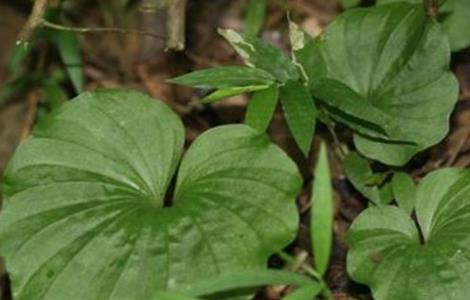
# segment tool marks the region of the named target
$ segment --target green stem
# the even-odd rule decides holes
[[[337,148],[337,153],[341,160],[344,161],[347,155],[347,154],[344,150],[338,138],[334,129],[334,124],[329,117],[324,108],[320,108],[321,111],[323,115],[324,121],[323,123],[325,124],[328,130],[331,135],[333,140],[333,145],[334,143],[336,150]]]
[[[300,264],[300,268],[317,281],[323,286],[323,295],[329,300],[334,300],[334,298],[326,283],[321,275],[315,269],[308,265],[304,263]],[[284,260],[289,263],[294,264],[296,263],[296,260],[290,255],[280,250],[277,254]]]

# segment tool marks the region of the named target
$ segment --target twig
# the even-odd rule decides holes
[[[462,149],[469,137],[470,133],[466,129],[467,132],[464,133],[462,138],[460,139],[459,140],[456,146],[451,152],[451,154],[445,165],[447,167],[453,166],[455,162],[461,152]]]
[[[167,38],[166,45],[168,49],[179,51],[184,50],[185,46],[185,40],[186,8],[187,0],[172,0],[167,2],[167,29],[166,27],[167,34]]]
[[[18,41],[22,43],[28,43],[32,35],[37,28],[42,27],[46,27],[58,30],[66,31],[70,31],[79,33],[102,32],[112,32],[124,34],[137,34],[154,38],[164,40],[165,38],[159,35],[146,31],[134,29],[128,29],[112,27],[76,27],[66,26],[50,22],[43,18],[47,9],[49,0],[36,0],[33,7],[32,11],[26,23],[18,36]]]
[[[18,41],[22,43],[28,43],[30,39],[36,28],[40,26],[44,18],[43,17],[48,6],[48,0],[36,0],[33,7],[32,11],[26,23],[19,34]]]
[[[165,38],[159,35],[146,31],[134,29],[128,29],[113,27],[76,27],[66,26],[50,22],[46,20],[42,19],[39,25],[46,27],[58,30],[66,31],[70,31],[80,33],[106,32],[111,32],[123,34],[137,34],[163,40]]]
[[[20,135],[22,140],[26,138],[29,135],[30,131],[36,120],[38,105],[39,105],[40,97],[38,90],[34,89],[34,90],[30,91],[28,95],[28,108],[26,114],[25,120],[22,126]]]

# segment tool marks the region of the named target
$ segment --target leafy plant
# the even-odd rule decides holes
[[[245,125],[229,125],[210,130],[198,138],[184,156],[178,171],[174,192],[170,192],[172,179],[179,163],[184,141],[184,131],[181,121],[168,107],[137,92],[106,90],[83,94],[37,125],[31,137],[24,141],[8,165],[3,185],[4,207],[0,216],[0,253],[5,256],[11,277],[15,299],[147,299],[158,290],[177,290],[187,284],[225,272],[265,267],[268,256],[282,248],[294,238],[298,219],[294,200],[300,186],[301,179],[295,164],[263,135]]]
[[[412,177],[396,168],[378,169],[369,159],[393,166],[403,166],[417,153],[437,143],[447,134],[450,114],[457,100],[458,84],[449,67],[451,46],[455,50],[470,44],[456,24],[467,24],[463,0],[442,0],[439,18],[448,36],[421,4],[403,2],[349,10],[330,23],[319,37],[313,38],[290,21],[291,56],[256,37],[263,23],[267,1],[250,1],[246,16],[247,24],[244,35],[229,29],[218,31],[243,59],[247,66],[229,66],[197,71],[171,79],[172,83],[203,89],[208,93],[201,101],[208,104],[241,93],[252,93],[243,125],[227,125],[211,129],[200,135],[183,156],[185,137],[182,121],[165,105],[137,92],[118,90],[105,90],[84,93],[65,105],[66,94],[55,77],[27,76],[21,71],[21,61],[27,56],[28,48],[18,48],[12,66],[17,80],[1,92],[6,96],[22,87],[22,83],[39,82],[51,101],[52,114],[41,119],[30,137],[24,141],[9,164],[2,183],[4,206],[0,216],[0,253],[5,256],[16,300],[45,299],[92,299],[194,300],[202,298],[236,300],[245,299],[256,287],[268,284],[288,284],[298,287],[286,295],[285,300],[304,300],[318,297],[333,299],[325,279],[332,251],[335,204],[326,144],[321,144],[312,184],[310,230],[313,263],[300,262],[281,250],[295,238],[299,218],[295,200],[303,181],[296,166],[265,134],[279,103],[291,134],[304,156],[308,158],[318,121],[327,126],[337,145],[335,126],[340,124],[350,128],[357,152],[344,150],[344,168],[349,181],[372,203],[354,222],[348,234],[348,271],[353,279],[370,286],[376,300],[414,299],[465,299],[470,291],[468,284],[470,227],[470,170],[445,169],[431,173],[416,186]],[[84,86],[80,54],[75,36],[61,32],[50,38],[67,66],[66,73],[77,92]],[[285,270],[267,269],[267,260],[274,253],[287,262]],[[359,5],[360,1],[340,1],[346,7]],[[382,0],[378,4],[400,1]]]
[[[234,67],[214,68],[195,72],[171,79],[170,82],[187,86],[217,88],[216,92],[203,99],[203,102],[222,99],[225,97],[255,91],[254,95],[247,109],[246,123],[261,131],[265,131],[268,127],[280,96],[283,109],[291,132],[304,155],[308,155],[313,137],[316,119],[316,109],[308,89],[298,81],[300,75],[297,66],[277,48],[254,37],[241,35],[232,30],[219,30],[220,34],[226,38],[234,48],[245,60],[249,68],[243,67]],[[250,80],[248,83],[245,78]]]
[[[350,249],[348,256],[348,271],[354,280],[367,284],[373,289],[374,299],[378,300],[397,299],[466,299],[470,290],[467,276],[470,265],[468,256],[470,224],[469,213],[470,201],[470,174],[468,170],[452,169],[442,169],[427,175],[418,186],[415,200],[416,224],[405,211],[393,206],[377,206],[368,208],[355,220],[350,230],[348,238]]]
[[[454,76],[448,69],[450,54],[448,44],[438,25],[427,17],[421,5],[414,5],[403,3],[397,3],[384,6],[354,9],[344,13],[328,25],[323,35],[311,44],[310,52],[317,51],[320,58],[318,64],[324,66],[321,74],[312,75],[309,81],[312,94],[322,100],[334,119],[351,127],[355,133],[354,142],[359,152],[368,157],[390,165],[403,165],[416,153],[440,141],[447,134],[449,117],[457,99],[458,85]],[[422,126],[423,122],[433,123],[432,127]],[[310,69],[315,67],[306,63],[303,69]]]
[[[263,86],[259,83],[248,85],[234,83],[230,86],[218,87],[215,82],[210,85],[223,91],[227,89],[241,93],[251,91],[253,87],[261,90],[271,88],[274,83],[279,87],[281,100],[290,130],[304,154],[308,154],[317,118],[328,125],[332,121],[345,124],[354,131],[354,142],[359,152],[367,157],[391,165],[402,165],[409,161],[413,155],[439,142],[447,134],[449,117],[457,99],[458,89],[457,81],[449,69],[450,50],[447,41],[438,24],[427,16],[422,6],[405,3],[396,3],[391,5],[350,10],[342,14],[329,25],[321,36],[315,39],[300,30],[295,24],[291,24],[292,60],[272,46],[251,36],[243,36],[231,30],[220,31],[250,67],[270,73],[274,80]],[[173,83],[195,86],[201,72],[217,74],[218,68],[189,74],[172,80]],[[275,97],[271,92],[266,100],[271,106],[260,115],[260,129],[264,130],[275,105]],[[252,105],[257,107],[261,92],[257,91],[247,110],[253,115]],[[422,126],[423,122],[433,123],[432,127]],[[234,76],[226,72],[226,79]],[[256,118],[250,115],[250,124]]]

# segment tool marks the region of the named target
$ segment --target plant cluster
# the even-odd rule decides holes
[[[433,15],[420,4],[381,0],[378,6],[348,10],[335,19],[318,38],[310,36],[293,23],[289,24],[292,53],[290,57],[275,47],[256,37],[256,24],[244,35],[228,29],[219,31],[245,61],[246,66],[220,67],[198,71],[171,79],[172,83],[210,90],[202,102],[209,103],[242,93],[252,93],[243,124],[216,127],[199,136],[184,154],[184,127],[179,117],[164,104],[135,91],[105,90],[83,93],[39,122],[29,138],[24,141],[9,164],[3,180],[4,206],[0,215],[0,253],[5,256],[16,300],[47,299],[93,299],[190,300],[200,296],[212,299],[245,299],[255,291],[255,287],[267,284],[289,284],[298,287],[283,299],[305,300],[317,297],[332,298],[323,277],[328,268],[332,242],[334,204],[326,145],[321,144],[315,169],[311,202],[311,235],[314,266],[302,264],[299,272],[267,269],[267,259],[274,254],[295,265],[294,259],[282,251],[296,236],[299,221],[295,200],[302,186],[302,178],[295,163],[265,135],[279,101],[293,138],[304,155],[309,157],[317,123],[324,124],[333,134],[335,126],[340,125],[350,129],[357,152],[343,148],[345,173],[355,188],[370,200],[370,206],[353,222],[348,235],[347,271],[355,281],[369,285],[376,300],[415,299],[467,299],[470,289],[470,174],[468,170],[451,168],[431,172],[416,186],[410,175],[399,170],[415,155],[441,141],[448,132],[450,115],[458,98],[458,82],[449,68],[451,51],[470,45],[470,35],[458,27],[469,22],[470,5],[463,0],[442,1],[439,15]],[[390,167],[385,172],[373,172],[369,159]]]

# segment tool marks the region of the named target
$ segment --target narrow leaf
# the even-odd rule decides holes
[[[260,30],[263,25],[265,19],[267,6],[267,0],[250,0],[247,9],[245,17],[245,34],[248,36],[257,36]]]
[[[394,175],[392,180],[393,192],[395,199],[399,206],[402,209],[410,215],[414,208],[414,203],[416,198],[417,188],[410,175],[400,172]]]
[[[215,277],[184,286],[178,289],[182,293],[195,296],[197,297],[210,295],[215,293],[237,289],[243,289],[267,285],[286,284],[300,286],[298,287],[315,284],[310,278],[291,272],[279,270],[260,269],[258,270],[237,271],[225,273]]]
[[[338,81],[330,79],[316,80],[312,88],[312,95],[322,100],[329,106],[329,110],[335,118],[339,119],[339,121],[368,136],[385,139],[388,139],[389,124],[391,124],[389,116],[378,109],[361,96],[355,92],[349,87]],[[341,117],[345,114],[351,118]]]
[[[311,218],[311,235],[312,247],[314,255],[315,266],[318,272],[323,275],[327,270],[329,262],[332,243],[333,229],[333,221],[334,217],[333,212],[334,208],[333,193],[331,183],[331,179],[326,147],[323,143],[320,149],[319,156],[314,173],[313,190],[311,200],[312,207]]]
[[[211,103],[229,97],[245,93],[248,93],[261,90],[267,89],[270,85],[253,85],[255,86],[238,87],[228,88],[224,88],[216,91],[212,93],[206,97],[202,99],[203,104],[204,103]]]
[[[254,93],[253,96],[248,105],[245,119],[245,123],[261,132],[265,132],[269,126],[274,113],[278,102],[279,93],[279,89],[277,85],[273,85],[265,90],[261,90]]]
[[[272,75],[261,69],[245,67],[217,67],[208,69],[196,71],[168,80],[168,82],[176,84],[201,88],[216,88],[220,89],[222,88],[243,87],[247,86],[271,84],[276,80]]]
[[[295,200],[302,183],[301,176],[294,162],[264,134],[242,124],[222,126],[206,131],[195,140],[181,159],[185,133],[181,120],[168,106],[138,92],[121,90],[100,90],[82,94],[39,122],[29,137],[23,141],[7,167],[0,187],[5,201],[0,214],[0,252],[7,262],[13,284],[14,300],[48,299],[89,300],[112,299],[143,300],[168,287],[179,293],[179,288],[224,273],[246,269],[265,268],[269,257],[292,242],[297,232],[298,218]],[[175,174],[177,174],[172,200],[165,199]],[[163,207],[169,200],[173,205]]]
[[[290,131],[299,147],[305,156],[308,156],[314,134],[317,113],[315,105],[307,87],[297,81],[289,80],[280,90],[280,97],[286,121]]]
[[[322,284],[317,283],[313,283],[313,284],[308,285],[299,288],[282,299],[285,300],[309,300],[313,299],[322,292],[323,288]]]
[[[51,38],[54,42],[58,48],[61,58],[64,64],[69,77],[77,93],[79,93],[83,90],[84,82],[84,77],[82,65],[82,60],[79,41],[74,33],[69,31],[55,31],[51,34]]]

